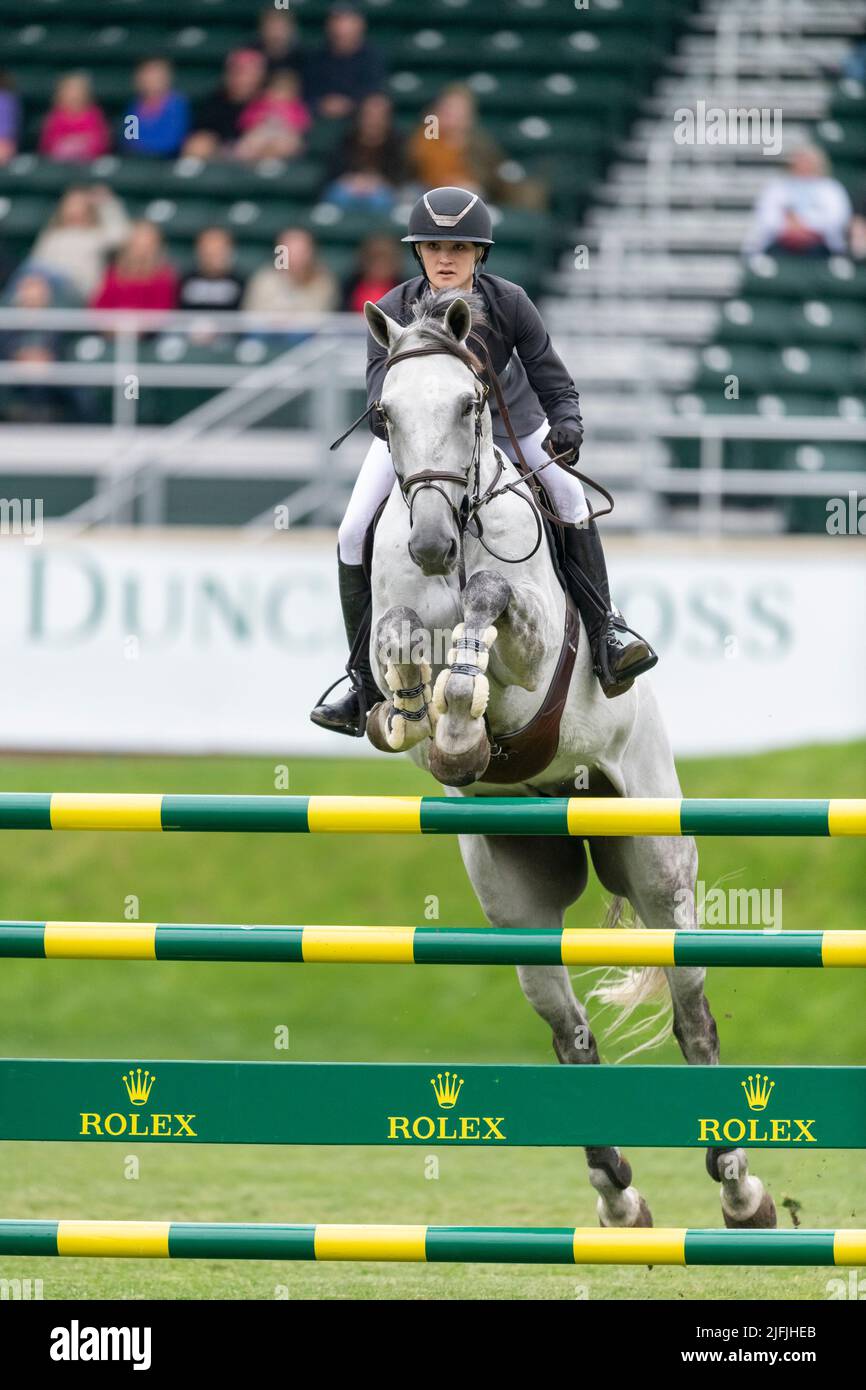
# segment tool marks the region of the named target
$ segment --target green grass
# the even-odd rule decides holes
[[[0,1051],[5,1055],[275,1058],[274,1031],[289,1028],[291,1060],[552,1061],[548,1030],[528,1007],[509,968],[310,966],[4,961],[0,973]],[[126,1146],[2,1145],[3,1216],[303,1221],[425,1221],[438,1224],[595,1224],[594,1202],[581,1155],[562,1151],[438,1152],[438,1179],[424,1176],[429,1155],[419,1150],[142,1147],[137,1176],[128,1176]],[[120,919],[134,896],[142,920],[419,923],[435,897],[441,924],[483,924],[452,838],[4,833],[0,841],[0,918]],[[46,1297],[271,1298],[467,1298],[681,1298],[825,1298],[828,1280],[848,1273],[823,1270],[712,1270],[280,1265],[266,1263],[6,1260],[0,1277],[42,1277]],[[720,1029],[723,1060],[732,1063],[862,1063],[866,1049],[866,1001],[862,971],[710,971],[708,994]],[[783,889],[784,928],[850,928],[863,926],[864,843],[857,840],[703,839],[700,876],[708,884]],[[4,759],[3,789],[273,793],[275,767],[261,760]],[[692,796],[857,796],[866,787],[866,744],[682,763],[683,793]],[[754,1168],[773,1185],[782,1224],[866,1226],[866,1183],[861,1155],[784,1152],[755,1155]],[[632,1152],[636,1180],[660,1225],[718,1225],[718,1190],[705,1175],[700,1152]],[[405,760],[291,761],[289,792],[430,793],[434,784]],[[605,898],[595,882],[568,916],[571,925],[599,925]],[[604,1043],[605,1015],[589,1006],[606,1061],[615,1061],[624,1048]],[[645,1060],[675,1063],[679,1050],[669,1041]],[[584,995],[596,972],[575,981]]]

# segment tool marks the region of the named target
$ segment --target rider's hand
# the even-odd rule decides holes
[[[542,445],[550,455],[566,454],[565,462],[576,463],[579,457],[579,453],[583,438],[583,431],[577,426],[572,424],[565,423],[552,426]]]

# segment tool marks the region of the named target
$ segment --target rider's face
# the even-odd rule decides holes
[[[471,289],[473,271],[478,248],[475,244],[457,241],[429,241],[418,244],[427,278],[434,289],[452,288]]]

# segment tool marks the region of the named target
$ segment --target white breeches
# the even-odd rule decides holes
[[[350,565],[361,565],[364,537],[377,508],[390,495],[394,482],[394,472],[390,454],[384,441],[374,437],[360,470],[338,533],[339,555],[343,562]],[[559,515],[565,522],[580,522],[588,516],[589,510],[581,482],[560,468],[553,464],[539,475]],[[519,439],[521,450],[529,468],[536,467],[548,458],[541,445],[550,428],[546,421],[534,433]],[[495,436],[494,444],[514,463],[514,454],[509,441]]]

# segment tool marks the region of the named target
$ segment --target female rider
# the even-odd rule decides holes
[[[491,215],[479,196],[461,188],[445,187],[430,190],[414,205],[404,241],[410,243],[423,272],[386,293],[377,303],[395,322],[410,323],[413,303],[426,294],[450,287],[476,292],[484,302],[488,322],[474,330],[487,347],[523,457],[531,469],[541,465],[552,451],[575,463],[584,436],[577,389],[552,345],[539,313],[520,286],[482,270],[493,244]],[[541,478],[558,515],[565,522],[583,524],[564,528],[566,580],[589,637],[595,670],[605,694],[611,698],[630,688],[636,676],[651,668],[658,658],[644,640],[620,641],[620,631],[635,636],[613,612],[602,545],[594,520],[586,524],[589,513],[581,482],[565,470],[551,464]],[[370,420],[375,437],[363,463],[338,534],[339,589],[348,643],[352,647],[370,606],[370,588],[362,564],[364,539],[376,510],[392,490],[395,475],[382,424]],[[357,685],[362,679],[368,707],[382,698],[373,678],[366,650],[356,658],[352,689],[342,698],[327,701],[328,691],[310,715],[316,725],[358,737],[365,733]],[[378,400],[385,371],[386,352],[368,333],[367,404]],[[489,399],[494,445],[515,462],[514,453],[492,394]],[[579,578],[583,575],[602,599],[604,612],[589,597]]]

